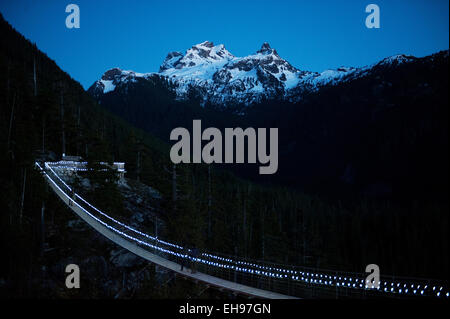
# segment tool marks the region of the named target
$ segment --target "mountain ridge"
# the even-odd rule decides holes
[[[227,50],[223,44],[215,45],[211,42],[205,41],[190,48],[184,54],[177,51],[169,52],[157,72],[141,73],[113,68],[106,71],[101,78],[88,89],[89,93],[98,99],[103,95],[115,90],[117,86],[126,86],[139,81],[163,79],[169,82],[178,100],[187,100],[193,88],[200,97],[201,106],[207,103],[218,105],[238,104],[247,106],[261,101],[265,99],[276,99],[296,102],[301,101],[305,93],[314,92],[327,85],[334,85],[368,75],[380,67],[395,67],[402,64],[432,57],[433,55],[422,58],[400,54],[387,57],[375,63],[361,67],[340,67],[336,69],[328,69],[321,72],[315,72],[298,69],[282,58],[278,54],[266,41],[256,53],[243,57],[237,57]]]

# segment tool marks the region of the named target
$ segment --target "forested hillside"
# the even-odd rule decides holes
[[[327,200],[279,186],[263,186],[241,179],[222,169],[204,165],[173,165],[169,158],[169,146],[158,139],[133,127],[97,104],[71,76],[62,71],[53,61],[17,32],[1,16],[0,21],[0,188],[1,221],[0,225],[2,257],[0,281],[15,296],[39,295],[41,266],[47,262],[42,254],[42,223],[49,224],[50,220],[42,220],[42,210],[47,215],[71,214],[44,185],[43,178],[32,168],[36,158],[59,160],[62,153],[81,156],[89,161],[122,161],[126,163],[127,176],[157,189],[162,194],[161,217],[167,225],[166,233],[161,236],[177,242],[227,254],[269,261],[362,272],[368,263],[377,263],[386,274],[447,278],[448,272],[448,243],[446,233],[448,226],[448,206],[413,200],[402,206],[388,200],[376,201],[360,198],[350,201]],[[114,203],[122,201],[115,188],[105,186],[104,192],[91,195],[94,202],[103,209],[110,209],[118,217],[121,212]],[[81,240],[78,247],[75,236],[73,246],[85,250]],[[65,241],[60,241],[55,249],[62,249]]]

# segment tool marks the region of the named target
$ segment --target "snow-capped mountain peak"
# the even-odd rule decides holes
[[[171,69],[181,70],[182,69],[195,67],[205,65],[220,63],[225,63],[235,57],[227,50],[223,44],[215,45],[212,42],[206,41],[199,44],[195,45],[188,49],[184,55],[179,52],[173,52],[168,55],[160,68],[160,72],[163,73]]]
[[[102,75],[101,80],[114,80],[115,77],[122,74],[123,71],[120,69],[116,67],[108,70]]]
[[[378,63],[376,64],[379,65],[399,65],[405,63],[410,62],[416,59],[415,57],[404,55],[406,54],[398,54],[396,55],[395,55],[385,58]]]
[[[264,98],[270,98],[294,100],[300,100],[305,92],[315,91],[324,86],[333,85],[363,76],[378,68],[392,67],[414,61],[415,57],[400,55],[391,56],[371,65],[359,68],[347,67],[341,67],[337,69],[326,70],[320,73],[299,70],[278,55],[277,51],[266,42],[254,54],[243,57],[237,57],[228,51],[223,44],[216,45],[208,40],[190,47],[184,54],[176,51],[169,53],[156,73],[138,73],[131,71],[124,71],[118,68],[109,69],[89,90],[92,94],[97,97],[115,90],[119,86],[126,86],[143,79],[147,81],[164,78],[171,83],[178,99],[185,99],[192,88],[197,90],[200,94],[204,103],[209,102],[215,104],[243,104],[248,105]]]
[[[257,53],[262,54],[270,54],[275,53],[276,55],[276,50],[272,49],[269,44],[268,42],[264,42],[261,47],[261,49],[257,51]]]

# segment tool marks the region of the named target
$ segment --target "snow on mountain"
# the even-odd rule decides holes
[[[103,91],[104,95],[105,94],[107,93],[115,90],[115,85],[114,85],[112,80],[100,80],[100,81],[104,88]]]
[[[395,55],[384,59],[375,65],[399,65],[401,64],[410,62],[416,59],[416,58],[411,56],[407,56],[403,54],[398,54],[400,55]]]
[[[139,79],[150,80],[160,77],[168,79],[173,85],[178,99],[186,99],[191,89],[196,89],[200,94],[204,103],[223,104],[235,103],[248,105],[264,98],[274,98],[294,100],[300,100],[304,92],[315,91],[326,85],[334,85],[352,79],[363,76],[375,68],[379,67],[394,66],[412,61],[415,57],[408,57],[404,55],[397,55],[386,58],[379,62],[362,68],[343,67],[332,70],[326,70],[320,73],[299,70],[280,57],[275,49],[271,48],[268,43],[264,43],[260,49],[255,54],[244,57],[237,57],[230,53],[223,44],[215,45],[209,40],[189,48],[185,54],[178,52],[170,52],[165,59],[160,67],[159,72],[147,73],[138,73],[131,71],[125,71],[115,68],[109,70],[88,90],[96,97],[113,91],[119,86],[124,86],[136,83]]]

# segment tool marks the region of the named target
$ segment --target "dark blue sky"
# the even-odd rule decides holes
[[[219,1],[185,0],[148,1],[138,0],[119,1],[91,0],[46,1],[26,0],[0,0],[0,11],[6,20],[58,63],[60,67],[87,88],[108,69],[114,67],[141,72],[157,71],[168,51],[184,51],[193,45],[208,40],[216,44],[223,43],[230,52],[237,56],[244,56],[256,52],[266,40],[284,58],[299,69],[316,71],[343,66],[360,66],[373,63],[387,56],[402,53],[418,56],[424,56],[449,47],[449,0],[332,0],[298,1],[234,0]],[[79,4],[81,14],[81,29],[67,29],[65,25],[65,6],[71,3]],[[381,29],[367,29],[365,25],[365,6],[375,2],[381,9]]]

